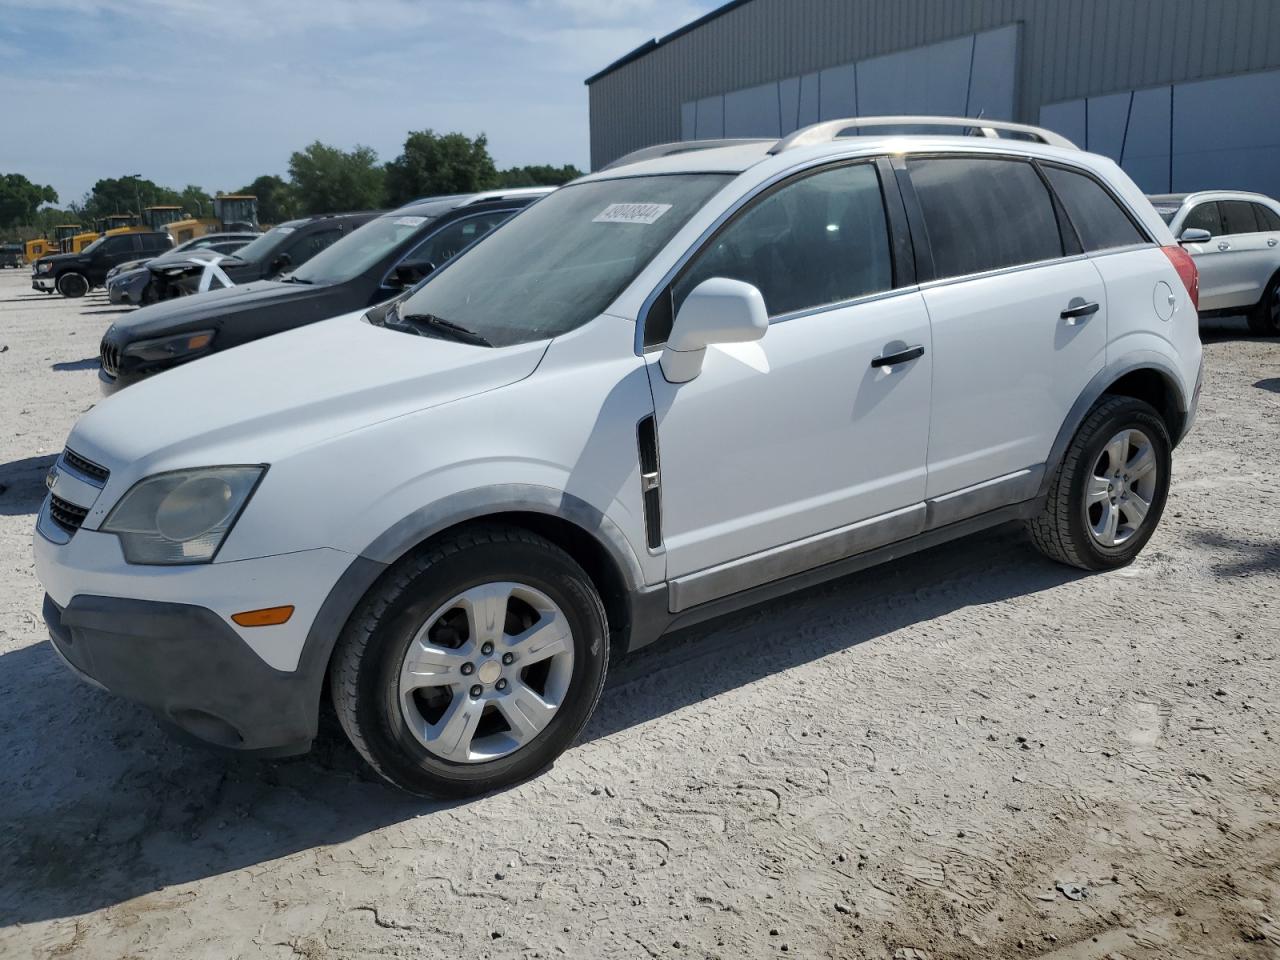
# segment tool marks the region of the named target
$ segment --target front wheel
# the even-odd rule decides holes
[[[370,590],[346,627],[334,655],[330,683],[337,715],[351,743],[377,773],[398,787],[420,795],[450,798],[474,795],[522,781],[550,765],[580,734],[601,696],[608,657],[608,625],[602,603],[588,576],[570,556],[548,541],[517,527],[477,527],[426,546],[403,560]]]
[[[82,274],[74,272],[68,272],[60,276],[56,283],[57,291],[66,298],[81,298],[89,292],[90,286],[86,277]]]
[[[1118,568],[1132,562],[1154,532],[1163,511],[1171,476],[1171,444],[1164,420],[1148,403],[1128,397],[1105,397],[1094,406],[1078,430],[1054,476],[1041,514],[1027,523],[1036,548],[1050,558],[1072,566],[1095,571]]]

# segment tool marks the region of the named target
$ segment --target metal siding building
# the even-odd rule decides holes
[[[779,136],[808,123],[844,116],[898,113],[956,114],[1035,123],[1060,131],[1083,147],[1116,158],[1148,193],[1209,188],[1245,188],[1280,195],[1280,0],[736,0],[660,40],[651,41],[588,80],[592,165],[595,169],[632,150],[657,143],[708,137]]]

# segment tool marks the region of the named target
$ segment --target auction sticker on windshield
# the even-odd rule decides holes
[[[671,204],[643,203],[616,203],[608,206],[599,214],[593,218],[593,222],[645,224],[652,224],[671,208]]]

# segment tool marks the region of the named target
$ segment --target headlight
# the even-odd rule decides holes
[[[45,262],[38,265],[39,272],[44,273],[50,272],[53,266],[52,262]]]
[[[115,506],[100,529],[118,535],[128,563],[160,565],[204,563],[211,561],[248,500],[265,470],[265,466],[226,466],[176,471],[147,478],[135,484]]]
[[[212,344],[215,331],[203,330],[166,337],[138,341],[127,345],[123,352],[128,356],[150,362],[178,358],[204,349]]]

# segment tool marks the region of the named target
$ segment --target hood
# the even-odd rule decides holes
[[[185,262],[204,262],[215,257],[230,261],[238,261],[234,254],[224,253],[208,248],[198,248],[175,252],[171,251],[155,258],[150,262],[156,267],[181,265]]]
[[[55,264],[85,262],[88,259],[79,253],[60,253],[41,257],[36,262],[37,264],[46,262],[50,262]]]
[[[549,340],[493,349],[409,334],[368,324],[361,311],[267,338],[169,370],[107,398],[78,421],[67,443],[79,453],[133,479],[161,470],[200,465],[272,462],[300,449],[397,417],[500,388],[529,376],[541,361]]]
[[[219,263],[225,268],[231,266],[240,266],[245,262],[233,254],[221,253],[207,249],[201,249],[167,254],[156,258],[149,262],[149,268],[158,271],[162,271],[171,276],[181,276],[187,274],[200,274],[208,261],[217,258]]]
[[[113,267],[108,273],[108,277],[118,275],[127,271],[131,271],[139,269],[148,263],[148,259],[144,258],[125,262]]]
[[[188,329],[218,329],[222,323],[245,311],[283,303],[322,291],[326,288],[266,280],[208,291],[194,296],[181,296],[141,308],[116,320],[108,334],[112,342],[121,344],[171,333],[180,333]]]

